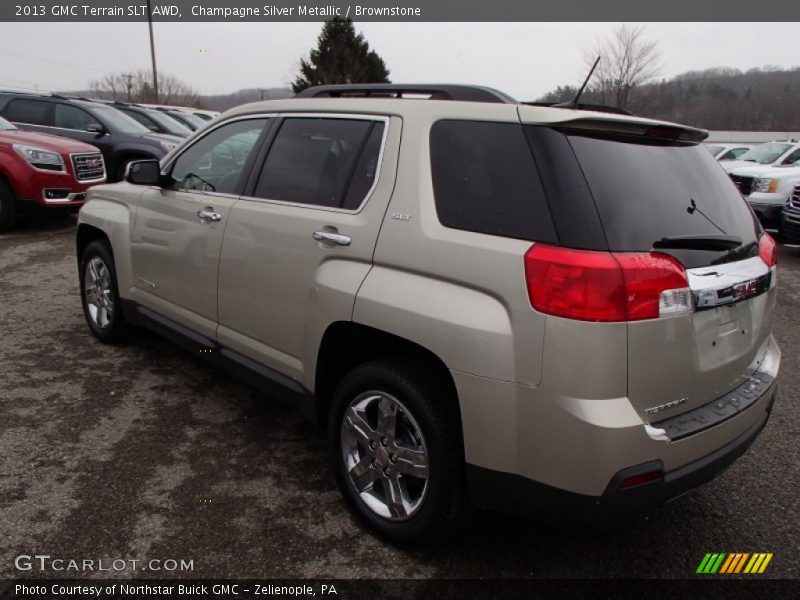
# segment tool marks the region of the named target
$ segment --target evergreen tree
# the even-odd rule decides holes
[[[311,86],[331,84],[376,83],[390,83],[388,77],[389,73],[383,61],[369,46],[362,34],[356,34],[352,21],[348,19],[335,18],[325,23],[317,41],[317,47],[310,52],[309,61],[301,60],[300,73],[292,84],[293,91],[297,93]]]

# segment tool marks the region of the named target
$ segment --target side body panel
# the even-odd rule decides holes
[[[219,343],[300,382],[308,389],[314,389],[317,354],[324,332],[331,323],[351,320],[355,296],[371,266],[375,245],[395,182],[402,123],[400,117],[389,118],[377,183],[360,209],[351,211],[262,199],[243,197],[232,210],[221,253],[219,288]],[[349,236],[352,242],[347,246],[337,246],[315,240],[312,236],[316,230]]]
[[[93,186],[87,193],[87,202],[81,209],[79,216],[79,224],[87,224],[103,231],[109,239],[113,252],[120,295],[125,299],[130,299],[133,285],[133,273],[131,261],[130,238],[138,199],[146,188],[127,184]]]
[[[430,109],[406,117],[397,184],[375,253],[375,265],[358,294],[354,314],[354,321],[409,339],[432,351],[451,369],[485,377],[535,386],[540,382],[545,318],[532,311],[527,294],[523,257],[531,242],[447,228],[440,224],[436,211],[430,167],[429,131],[438,119],[486,120],[519,123],[514,105],[475,105],[450,102],[432,103]]]
[[[217,320],[217,283],[220,250],[224,231],[236,197],[223,195],[154,188],[145,189],[140,198],[131,238],[130,250],[133,269],[129,298],[183,324],[212,339],[215,337]],[[198,218],[198,211],[216,212],[221,215],[221,221],[211,222]]]

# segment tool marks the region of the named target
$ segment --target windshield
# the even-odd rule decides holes
[[[1,117],[0,118],[0,131],[7,130],[15,130],[18,128],[17,127],[8,121]]]
[[[699,145],[626,138],[609,138],[570,134],[569,140],[584,173],[599,213],[611,251],[650,251],[655,243],[664,238],[679,236],[728,236],[741,240],[741,244],[751,244],[757,241],[758,227],[742,196],[712,156]]]
[[[161,111],[148,109],[143,109],[148,118],[157,123],[163,128],[165,132],[183,137],[186,137],[192,133],[190,129],[170,117]]]
[[[740,156],[739,160],[755,162],[761,164],[769,164],[773,163],[793,146],[793,144],[772,142],[774,143],[765,143],[750,150]]]
[[[137,135],[141,135],[150,133],[149,129],[132,118],[113,107],[99,106],[91,106],[90,110],[108,129],[114,132]]]
[[[719,146],[705,145],[706,149],[710,152],[712,156],[716,157],[719,154],[724,150],[724,146]]]

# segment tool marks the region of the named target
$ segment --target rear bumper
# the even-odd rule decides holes
[[[621,484],[630,477],[655,470],[663,470],[663,461],[654,460],[621,470],[614,475],[604,493],[598,496],[575,493],[529,479],[516,474],[506,473],[467,464],[467,479],[472,502],[479,507],[528,516],[564,517],[583,522],[602,522],[642,511],[670,501],[711,480],[729,466],[747,450],[766,425],[777,393],[777,384],[773,383],[763,396],[768,398],[766,407],[748,429],[720,448],[687,464],[666,472],[657,480],[623,490]]]

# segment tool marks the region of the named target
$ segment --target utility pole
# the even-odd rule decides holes
[[[151,0],[147,0],[149,34],[152,66],[153,80],[153,87],[155,98],[154,104],[159,104],[158,80],[154,42],[152,17],[151,4]]]
[[[127,73],[122,75],[126,79],[127,91],[127,103],[132,101],[131,95],[133,74]]]

